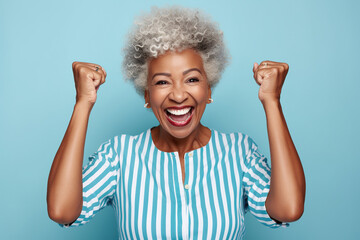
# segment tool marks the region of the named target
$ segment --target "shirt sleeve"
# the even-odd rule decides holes
[[[115,137],[101,144],[97,151],[90,156],[87,165],[82,170],[83,198],[83,204],[80,216],[72,223],[68,224],[59,224],[60,226],[65,228],[82,225],[90,221],[95,214],[106,206],[111,205],[116,190],[117,180],[117,173],[116,169],[117,159],[117,155],[118,137]]]
[[[242,165],[243,171],[244,196],[245,208],[246,211],[250,211],[257,219],[260,222],[267,226],[272,228],[283,227],[287,227],[290,225],[288,223],[276,222],[268,215],[265,204],[266,199],[269,192],[270,187],[271,171],[269,166],[267,162],[267,158],[263,155],[259,153],[257,144],[249,137],[246,135],[244,135],[242,143],[242,149],[245,149],[243,153],[244,164]]]

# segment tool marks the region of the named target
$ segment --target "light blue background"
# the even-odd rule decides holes
[[[307,183],[306,205],[304,215],[287,229],[268,229],[253,218],[250,213],[246,215],[247,239],[358,239],[360,231],[356,223],[360,211],[359,150],[359,101],[360,79],[359,75],[360,7],[359,1],[316,1],[312,0],[300,1],[277,0],[269,1],[219,1],[200,0],[196,1],[78,1],[38,1],[0,0],[0,169],[1,186],[0,239],[116,239],[115,214],[107,207],[85,226],[65,230],[47,218],[46,197],[47,179],[53,158],[60,144],[70,119],[75,101],[75,91],[71,66],[73,61],[95,62],[103,66],[108,73],[107,82],[99,89],[98,98],[90,117],[85,150],[85,158],[95,151],[102,142],[119,133],[136,134],[158,123],[151,113],[143,108],[144,101],[135,92],[130,84],[123,81],[120,69],[122,48],[125,35],[132,23],[134,17],[150,9],[151,5],[178,4],[201,8],[219,22],[232,56],[232,61],[218,86],[213,93],[214,104],[208,105],[202,122],[209,127],[226,132],[241,131],[253,137],[264,154],[269,156],[265,116],[262,106],[257,97],[258,86],[252,78],[252,65],[254,61],[270,60],[286,62],[291,66],[282,92],[282,104],[287,122],[304,167]]]

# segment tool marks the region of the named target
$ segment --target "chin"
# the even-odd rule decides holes
[[[166,130],[168,134],[169,134],[173,137],[179,139],[183,139],[189,136],[193,131],[194,130],[187,129],[183,129],[181,130],[172,130],[168,131]]]

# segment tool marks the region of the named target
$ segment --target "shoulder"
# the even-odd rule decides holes
[[[105,148],[108,149],[114,149],[115,151],[123,145],[129,142],[134,142],[132,141],[140,140],[145,136],[150,136],[151,132],[150,129],[149,129],[137,134],[120,133],[116,135],[114,135],[110,138],[109,138],[105,141],[101,142],[100,147],[99,145],[98,151],[104,150]]]
[[[151,130],[150,128],[136,134],[122,133],[115,135],[110,139],[107,141],[113,144],[115,150],[116,149],[117,150],[125,148],[129,146],[129,144],[132,145],[145,140],[146,138],[148,142],[149,141],[151,137]]]
[[[150,128],[138,134],[132,135],[134,134],[121,133],[114,135],[101,143],[96,152],[95,152],[89,156],[89,160],[92,161],[98,159],[106,160],[113,163],[113,165],[117,163],[121,154],[124,154],[129,149],[134,149],[138,146],[140,142],[144,142],[144,139],[150,137]]]
[[[254,152],[258,150],[258,147],[254,140],[248,135],[242,132],[234,132],[226,133],[212,129],[212,140],[213,144],[222,148],[223,149],[227,149],[236,153],[240,156],[241,160],[243,159],[247,159]]]
[[[216,139],[230,139],[232,143],[239,144],[243,144],[244,146],[244,147],[249,145],[252,146],[253,144],[256,145],[255,141],[248,135],[242,132],[234,132],[226,133],[213,129],[211,129],[212,133],[212,137]]]

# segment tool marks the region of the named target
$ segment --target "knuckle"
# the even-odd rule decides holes
[[[74,70],[78,62],[76,61],[75,60],[72,64],[72,67]]]
[[[85,67],[78,67],[78,72],[81,74],[87,73],[87,68]]]
[[[75,67],[75,71],[78,72],[80,72],[78,71],[82,68],[81,64],[76,64]]]

